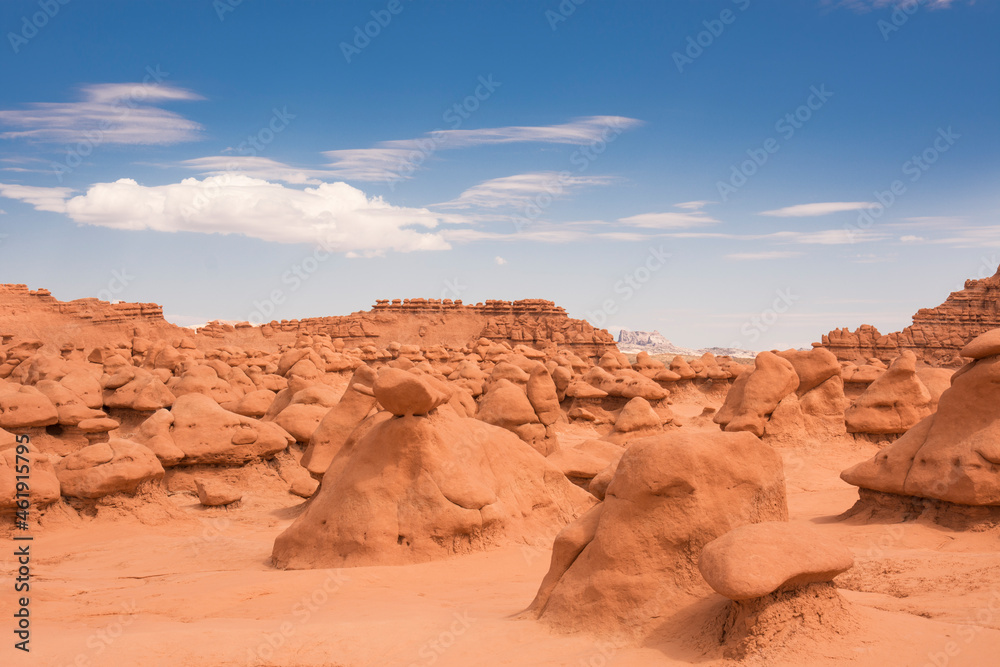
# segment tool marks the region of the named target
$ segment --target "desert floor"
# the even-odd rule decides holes
[[[421,565],[313,571],[277,571],[268,564],[273,540],[296,517],[303,501],[268,485],[275,471],[263,463],[240,472],[248,492],[234,509],[206,509],[189,493],[149,495],[102,507],[95,517],[82,517],[56,507],[45,515],[32,543],[31,654],[13,650],[13,619],[7,616],[0,664],[7,665],[494,665],[628,665],[733,664],[716,653],[705,653],[697,624],[678,624],[641,647],[617,645],[597,637],[559,634],[536,622],[511,618],[529,604],[548,566],[548,549],[516,546]],[[996,532],[955,532],[925,521],[866,525],[857,519],[837,519],[857,500],[856,490],[839,480],[839,470],[874,453],[875,446],[843,442],[784,450],[791,520],[808,521],[855,551],[857,567],[836,580],[859,622],[856,630],[809,637],[744,661],[761,665],[1000,665],[1000,551]],[[9,545],[0,561],[7,583],[15,566]],[[689,406],[689,428],[714,428],[696,416],[700,406]],[[0,597],[5,610],[15,608],[13,587],[5,585]],[[579,427],[566,427],[565,442],[588,435]],[[702,605],[718,609],[726,602],[718,596]],[[9,530],[0,539],[12,546]]]

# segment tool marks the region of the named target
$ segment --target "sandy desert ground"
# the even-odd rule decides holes
[[[301,511],[303,501],[283,491],[273,467],[262,464],[241,473],[255,480],[237,508],[205,508],[188,492],[116,502],[100,508],[96,517],[80,518],[54,511],[47,514],[34,543],[33,653],[27,659],[4,647],[6,665],[593,665],[733,665],[704,646],[704,620],[726,600],[718,595],[697,609],[668,609],[669,626],[639,648],[584,634],[560,634],[534,621],[513,619],[529,604],[547,568],[550,549],[517,545],[418,565],[291,571],[276,571],[269,562],[273,541]],[[857,489],[838,479],[842,469],[875,453],[875,446],[818,444],[808,449],[783,449],[791,521],[807,521],[850,548],[857,564],[836,583],[850,604],[858,627],[797,638],[787,647],[780,639],[745,665],[993,665],[1000,649],[1000,559],[996,531],[968,532],[948,530],[931,522],[871,523],[837,518],[857,501]],[[568,442],[588,436],[587,429],[567,426],[561,436]],[[4,588],[3,608],[12,607],[11,590]],[[5,577],[13,571],[9,556],[4,563]]]

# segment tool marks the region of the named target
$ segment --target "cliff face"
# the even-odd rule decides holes
[[[47,289],[30,290],[24,284],[1,284],[0,289],[0,333],[4,340],[37,338],[56,345],[81,345],[94,346],[129,340],[134,336],[154,338],[183,335],[184,331],[164,320],[161,306],[153,303],[111,303],[94,298],[87,298],[64,302],[56,300]]]
[[[951,293],[944,303],[935,308],[921,309],[913,316],[913,324],[899,332],[883,335],[871,325],[863,325],[853,332],[845,328],[832,331],[813,346],[829,348],[841,360],[853,360],[875,357],[888,361],[896,357],[902,350],[911,349],[920,360],[935,366],[957,367],[966,362],[957,354],[961,348],[973,338],[988,330],[1000,327],[1000,270],[993,276],[978,280],[967,280],[962,290]]]
[[[642,347],[663,346],[668,346],[672,344],[658,331],[649,332],[639,331],[633,331],[622,329],[619,333],[618,343],[624,346],[638,346]]]
[[[482,338],[542,348],[552,343],[572,349],[579,355],[594,357],[616,348],[612,337],[605,329],[597,329],[585,321],[567,317],[564,309],[549,301],[537,299],[514,301],[491,300],[473,305],[464,305],[461,300],[418,299],[396,300],[378,300],[372,309],[347,315],[291,320],[273,321],[258,328],[242,323],[234,326],[214,323],[199,329],[199,334],[216,338],[240,337],[244,343],[266,347],[270,344],[291,343],[299,335],[326,334],[333,338],[342,338],[348,346],[376,345],[380,347],[392,342],[425,345],[444,344],[461,346]]]

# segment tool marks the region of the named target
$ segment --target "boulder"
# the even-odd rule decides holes
[[[64,496],[88,499],[95,499],[115,493],[133,493],[143,483],[162,479],[165,470],[151,450],[140,444],[127,440],[113,438],[107,442],[88,446],[61,459],[56,466],[56,473]]]
[[[835,540],[826,537],[812,526],[804,523],[762,522],[738,527],[707,544],[699,557],[699,570],[707,582],[717,593],[733,600],[744,600],[761,597],[778,590],[804,586],[812,583],[831,582],[833,578],[851,568],[854,562],[852,552]]]

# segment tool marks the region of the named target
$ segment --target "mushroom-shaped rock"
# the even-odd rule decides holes
[[[1000,328],[990,330],[976,337],[965,345],[960,352],[960,356],[977,360],[996,355],[1000,355]]]
[[[230,408],[232,412],[245,416],[255,418],[259,418],[266,414],[268,409],[275,399],[276,392],[266,389],[256,389],[245,394]]]
[[[115,389],[111,390],[106,386],[104,401],[105,406],[112,408],[125,408],[141,411],[153,411],[171,406],[174,402],[175,396],[160,379],[150,372],[139,369],[134,378]]]
[[[508,431],[473,419],[455,417],[450,411],[436,411],[427,416],[384,417],[370,423],[362,437],[343,449],[325,473],[322,485],[298,519],[276,539],[271,559],[277,567],[294,569],[415,563],[511,543],[534,543],[551,538],[569,520],[592,505],[593,497],[571,483],[543,457]]]
[[[477,414],[477,418],[487,423],[511,430],[528,423],[537,423],[539,420],[524,390],[506,380],[501,380],[493,384],[482,400]]]
[[[818,347],[809,350],[797,350],[791,349],[775,353],[791,363],[799,380],[796,390],[799,396],[815,388],[830,378],[841,374],[840,363],[834,354],[826,348]]]
[[[759,437],[764,435],[767,418],[775,409],[783,398],[794,391],[800,384],[792,363],[771,352],[762,352],[756,356],[754,370],[748,374],[741,374],[730,389],[725,401],[713,421],[719,424],[727,431],[748,431]]]
[[[65,457],[55,467],[63,495],[78,498],[93,499],[121,492],[132,493],[144,482],[162,479],[165,470],[151,450],[140,444],[125,439],[112,439],[107,442],[91,445]]]
[[[748,433],[685,433],[680,430],[635,441],[623,454],[608,489],[596,525],[582,528],[585,517],[565,529],[582,535],[575,559],[562,558],[554,551],[551,567],[527,613],[563,630],[645,634],[662,621],[662,611],[694,603],[709,590],[697,568],[697,557],[705,545],[741,524],[771,520],[788,520],[781,460],[776,451]]]
[[[905,350],[891,365],[889,369],[874,380],[845,412],[845,420],[848,432],[857,433],[888,434],[904,433],[932,412],[933,397],[916,374],[916,356],[911,350]]]
[[[697,375],[695,371],[685,359],[679,355],[678,355],[673,358],[668,369],[680,376],[680,379],[687,380],[694,379]]]
[[[30,481],[28,487],[28,499],[33,507],[44,507],[60,500],[60,484],[49,455],[42,454],[29,445],[29,451],[19,460],[16,448],[0,450],[0,512],[17,508],[18,492],[18,482],[24,479],[18,480],[18,468],[24,473],[25,458],[30,469]]]
[[[618,445],[622,445],[629,441],[656,434],[662,429],[663,423],[659,415],[644,398],[637,397],[630,400],[619,414],[615,422],[613,431],[607,436],[607,440]]]
[[[0,428],[15,430],[23,428],[44,426],[58,423],[58,412],[56,406],[42,393],[36,388],[29,386],[7,385],[0,388]]]
[[[771,521],[740,526],[707,544],[702,551],[699,561],[699,569],[708,584],[718,593],[733,600],[745,600],[764,596],[779,589],[799,587],[813,583],[828,582],[853,566],[853,553],[835,540],[828,538],[808,524]]]
[[[174,419],[171,433],[174,443],[185,455],[183,464],[212,464],[239,465],[255,459],[268,458],[294,443],[294,439],[278,425],[268,422],[262,422],[227,411],[204,394],[192,393],[178,398],[171,410]]]
[[[952,385],[940,398],[937,411],[916,424],[898,439],[878,452],[874,457],[843,472],[840,478],[856,486],[885,493],[935,499],[963,505],[1000,505],[1000,410],[1000,354],[972,361],[953,375]]]
[[[447,401],[451,397],[428,377],[392,368],[382,368],[373,384],[373,393],[378,402],[387,410],[397,416],[418,415],[425,415]]]

